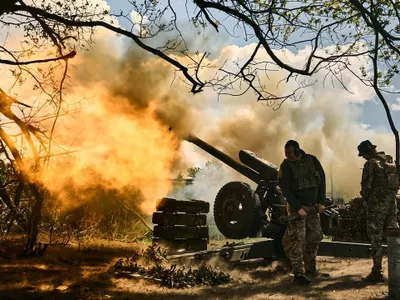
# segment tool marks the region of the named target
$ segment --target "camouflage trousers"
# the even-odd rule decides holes
[[[303,275],[307,271],[316,271],[316,258],[319,245],[323,237],[319,215],[318,213],[309,213],[305,218],[289,221],[282,242],[285,253],[291,261],[293,272],[295,276]],[[288,214],[291,215],[298,214],[295,210],[288,205]],[[307,212],[310,207],[303,207]]]
[[[367,233],[371,241],[373,263],[372,272],[382,272],[382,243],[384,231],[387,228],[398,228],[397,215],[396,191],[384,190],[374,190],[368,199],[367,218]]]

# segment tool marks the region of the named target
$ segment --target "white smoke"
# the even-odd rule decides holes
[[[217,99],[216,95],[208,91],[203,94],[204,99],[198,99],[193,106],[200,114],[205,126],[195,129],[195,134],[207,142],[235,158],[239,149],[250,149],[279,167],[284,158],[283,145],[289,139],[296,139],[306,152],[316,155],[321,161],[326,173],[329,193],[331,188],[329,184],[331,173],[333,177],[335,195],[351,199],[359,194],[361,169],[365,161],[357,156],[357,145],[363,140],[368,139],[378,145],[378,149],[394,154],[394,143],[391,134],[366,126],[360,122],[362,104],[374,96],[373,90],[364,86],[352,73],[343,71],[341,75],[342,84],[336,80],[326,79],[326,72],[321,72],[311,77],[312,86],[304,90],[300,101],[294,102],[288,100],[276,111],[264,102],[257,102],[251,92],[239,97],[223,97]],[[293,81],[278,83],[287,76],[287,72],[278,70],[260,78],[270,92],[279,95],[287,94],[299,86]],[[234,68],[233,63],[229,66],[229,60],[245,61],[253,52],[255,45],[249,45],[244,47],[232,46],[225,47],[218,58],[212,63],[219,64],[227,60],[226,68]],[[196,178],[191,190],[195,197],[213,199],[218,188],[208,189],[216,184],[218,176],[208,173],[207,177]],[[290,50],[277,51],[278,56],[283,56],[295,65],[301,65],[309,53],[310,49],[305,49],[293,54]],[[203,156],[203,160],[209,160],[211,156],[200,150],[195,150],[196,146],[184,146],[183,150],[186,158],[194,157],[192,165],[199,164],[199,156]],[[366,59],[359,58],[351,61],[352,67],[355,72],[362,66],[371,67]],[[260,54],[258,60],[268,60],[267,54]],[[382,113],[381,118],[386,118]]]

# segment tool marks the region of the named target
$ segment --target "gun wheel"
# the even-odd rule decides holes
[[[261,219],[261,207],[259,197],[251,188],[247,183],[239,182],[229,182],[220,189],[215,199],[214,208],[214,220],[219,230],[225,237],[235,239],[240,239],[248,237],[255,237],[259,231]]]

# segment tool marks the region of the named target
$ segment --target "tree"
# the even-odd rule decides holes
[[[37,88],[42,89],[44,95],[57,99],[59,113],[62,101],[62,88],[69,60],[90,41],[95,28],[104,28],[128,38],[145,51],[161,58],[172,66],[195,95],[207,88],[212,88],[219,94],[239,95],[251,91],[257,100],[280,104],[289,99],[297,102],[301,96],[301,90],[313,84],[312,75],[323,72],[326,78],[338,83],[347,89],[346,83],[341,78],[342,71],[350,72],[366,86],[372,88],[384,107],[396,144],[396,164],[399,171],[399,135],[393,120],[387,100],[390,94],[399,94],[397,89],[400,31],[400,4],[392,0],[372,0],[368,2],[356,0],[299,0],[295,1],[277,0],[240,0],[186,1],[185,16],[178,16],[176,3],[169,0],[157,1],[153,0],[129,1],[136,17],[131,18],[131,11],[111,14],[102,6],[89,1],[72,0],[27,2],[22,0],[3,0],[0,10],[0,21],[4,28],[19,28],[25,32],[25,41],[29,47],[15,51],[2,47],[0,63],[16,67],[14,74],[19,82],[23,82],[23,77],[36,75],[27,66],[59,62],[64,69],[63,78],[52,82],[49,92],[45,87],[49,87],[37,79]],[[186,16],[197,31],[212,28],[217,36],[223,31],[232,34],[240,30],[242,39],[256,43],[253,53],[243,62],[232,60],[234,68],[224,65],[215,65],[208,59],[209,53],[195,51],[186,40],[184,30],[187,25],[178,21]],[[278,95],[268,92],[260,76],[275,70],[285,70],[286,74],[282,81],[296,81],[299,87],[288,94]],[[305,47],[308,51],[308,56],[303,65],[292,64],[276,52],[282,49],[298,50]],[[33,135],[40,144],[40,131],[12,118],[21,129],[34,155],[38,158],[30,140]],[[9,138],[0,129],[0,137],[13,156],[21,174],[27,169]],[[366,68],[354,69],[350,60],[359,57],[367,58],[371,62],[372,72]],[[40,49],[53,50],[46,57],[31,59],[32,53]],[[39,189],[35,182],[29,181],[32,176],[23,176],[32,186],[33,191]],[[257,58],[261,52],[267,52],[269,59],[262,61]],[[42,201],[38,195],[37,201],[39,208]],[[120,20],[120,25],[113,24],[115,19]],[[45,159],[36,161],[43,163],[49,156]],[[213,77],[208,75],[214,70]],[[52,150],[50,145],[46,151]],[[37,223],[36,219],[30,222]]]
[[[196,93],[208,86],[212,87],[220,93],[225,93],[233,88],[233,83],[239,83],[246,86],[245,91],[252,91],[258,100],[277,101],[298,100],[297,90],[288,95],[274,95],[265,90],[259,75],[276,67],[287,70],[286,81],[297,80],[305,87],[313,82],[304,83],[300,80],[322,71],[346,88],[346,83],[341,80],[341,72],[348,70],[368,87],[372,87],[384,108],[391,129],[395,138],[396,150],[396,162],[399,172],[399,135],[393,120],[387,101],[387,95],[400,93],[395,85],[399,73],[398,66],[400,55],[400,3],[392,0],[366,2],[357,0],[285,1],[252,1],[240,0],[236,1],[218,0],[212,1],[194,0],[195,12],[191,17],[194,25],[203,27],[212,26],[217,33],[222,28],[229,30],[223,23],[227,16],[235,21],[234,27],[242,29],[244,38],[255,41],[257,45],[247,61],[237,65],[236,71],[228,70],[221,66],[215,67],[223,76],[216,76],[209,80],[199,78],[200,68],[208,68],[210,65],[202,65],[206,53],[197,60],[192,59],[192,63],[187,67],[193,71],[190,76],[183,72],[188,82],[192,84],[192,92]],[[309,47],[309,55],[303,66],[297,66],[276,55],[276,49],[298,49],[303,47]],[[372,63],[372,72],[368,72],[365,67],[357,71],[352,68],[350,60],[355,57],[367,57]],[[270,61],[257,61],[257,54],[264,50],[270,57]],[[173,8],[169,0],[167,7],[173,12]],[[172,26],[180,33],[176,23],[172,22]],[[176,47],[167,51],[176,50],[181,46],[175,42]],[[181,53],[189,53],[186,47]],[[180,39],[183,35],[177,34]]]
[[[246,62],[236,62],[236,69],[213,65],[207,60],[208,52],[200,53],[190,48],[182,32],[186,24],[180,25],[175,4],[171,1],[128,1],[138,16],[133,20],[128,12],[110,15],[128,24],[130,29],[114,25],[103,18],[95,19],[83,14],[71,13],[68,8],[76,6],[75,1],[67,1],[49,6],[27,5],[20,1],[9,1],[2,14],[19,14],[27,18],[30,23],[39,23],[43,34],[50,37],[56,46],[62,46],[59,25],[62,33],[72,33],[75,27],[81,30],[102,27],[129,38],[140,47],[166,61],[182,74],[182,80],[188,84],[192,93],[198,93],[209,87],[214,89],[220,94],[238,95],[248,91],[254,92],[256,100],[281,103],[288,99],[296,101],[301,95],[300,90],[314,84],[308,78],[320,72],[326,72],[326,77],[341,84],[343,88],[348,88],[341,78],[342,71],[349,71],[368,87],[373,89],[383,106],[396,143],[396,163],[399,168],[399,135],[393,120],[387,100],[387,94],[399,94],[395,83],[398,76],[400,29],[400,4],[392,0],[372,0],[368,2],[356,0],[322,0],[316,1],[306,0],[290,1],[260,0],[256,1],[242,0],[186,1],[186,13],[193,26],[199,29],[212,27],[218,35],[222,30],[232,33],[241,30],[243,39],[258,43]],[[287,74],[283,80],[299,82],[299,88],[286,95],[277,95],[270,93],[260,79],[260,75],[277,69],[287,70]],[[302,66],[292,64],[276,53],[281,49],[298,49],[307,47],[309,55]],[[354,71],[350,58],[365,57],[371,62],[372,69],[371,73],[366,67]],[[202,70],[215,68],[215,76],[202,78]],[[262,51],[266,52],[270,59],[266,61],[259,61],[256,56]],[[239,85],[245,89],[236,90]],[[53,34],[49,28],[58,32]]]
[[[34,11],[29,13],[23,8],[28,8],[30,4],[50,13],[57,11],[60,15],[72,18],[76,16],[86,17],[91,20],[100,19],[107,13],[98,4],[80,3],[76,1],[60,2],[39,1],[27,4],[23,1],[13,0],[4,0],[1,5],[0,14],[1,32],[4,42],[0,49],[0,66],[3,70],[8,69],[15,80],[6,93],[4,86],[0,86],[0,112],[6,119],[0,125],[0,140],[2,159],[8,161],[7,168],[13,170],[7,172],[9,178],[0,178],[0,198],[10,211],[9,218],[9,225],[15,219],[27,234],[28,238],[26,253],[30,254],[36,243],[41,216],[41,212],[46,195],[46,191],[39,180],[41,170],[48,164],[52,156],[52,147],[53,135],[57,121],[62,111],[64,85],[68,79],[68,60],[76,55],[75,48],[85,48],[85,42],[90,42],[92,30],[87,28],[71,28],[44,19]],[[42,100],[32,105],[28,105],[18,100],[16,96],[10,96],[15,86],[32,84],[32,91]],[[30,203],[27,217],[20,207],[21,197],[28,197]],[[8,36],[18,36],[22,36],[17,46],[8,40]],[[53,112],[45,115],[39,115],[43,107],[53,108]],[[45,128],[41,122],[47,119],[53,119],[51,128]],[[20,111],[16,113],[11,108],[17,105]],[[6,130],[6,126],[12,127],[13,135]]]
[[[195,178],[197,173],[202,169],[199,167],[194,166],[187,169],[187,176],[190,178]]]

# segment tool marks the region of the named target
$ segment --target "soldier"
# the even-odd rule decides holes
[[[318,275],[329,276],[329,274],[322,274],[317,272],[316,263],[316,256],[320,242],[323,236],[318,212],[323,213],[325,208],[324,203],[326,195],[325,173],[320,163],[316,157],[306,153],[302,150],[297,142],[293,140],[289,140],[284,146],[286,159],[282,162],[279,172],[279,185],[288,202],[287,209],[289,215],[299,215],[300,217],[294,220],[288,221],[287,228],[282,242],[284,250],[291,262],[294,275],[294,279],[293,284],[304,285],[310,284],[310,280],[305,275],[315,277]]]
[[[382,246],[383,232],[385,228],[398,228],[397,215],[396,194],[399,188],[399,178],[396,167],[390,155],[385,155],[385,152],[376,152],[376,145],[373,145],[368,139],[359,144],[358,149],[358,156],[367,160],[364,165],[363,169],[361,185],[361,195],[365,206],[367,206],[367,233],[371,241],[373,262],[372,272],[362,279],[375,283],[384,281],[384,277],[382,271]]]

